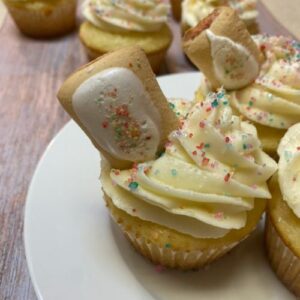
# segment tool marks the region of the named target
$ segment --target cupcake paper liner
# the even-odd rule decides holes
[[[136,250],[144,256],[151,260],[155,264],[160,265],[165,267],[174,268],[185,270],[190,269],[197,269],[202,267],[214,261],[228,252],[240,242],[236,242],[229,245],[224,246],[220,248],[216,248],[194,251],[180,251],[165,247],[160,247],[159,245],[152,243],[148,241],[143,237],[139,237],[133,232],[124,231],[124,227],[123,229],[124,233]]]
[[[280,280],[284,283],[286,287],[298,297],[300,297],[300,261],[299,257],[294,254],[285,244],[272,223],[271,219],[267,216],[266,225],[266,234],[265,239],[268,258],[272,267],[274,271],[277,275]]]
[[[155,264],[165,267],[186,270],[198,269],[214,261],[227,253],[242,241],[248,237],[248,235],[237,241],[218,247],[213,246],[195,250],[176,249],[176,245],[160,242],[156,243],[152,241],[146,236],[141,234],[140,228],[135,228],[127,218],[123,216],[119,216],[109,198],[104,194],[111,217],[119,226],[127,238],[138,252]]]
[[[67,33],[74,29],[76,22],[76,12],[77,0],[65,0],[60,3],[51,9],[37,9],[19,8],[9,4],[9,2],[6,2],[6,5],[11,15],[14,20],[20,31],[27,35],[38,38],[51,37]]]

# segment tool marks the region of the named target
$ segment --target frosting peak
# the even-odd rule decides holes
[[[131,170],[111,170],[109,180],[104,174],[103,185],[104,189],[118,207],[139,218],[157,223],[196,237],[209,238],[217,238],[225,235],[229,230],[242,228],[247,222],[247,212],[253,208],[255,198],[269,198],[270,194],[265,181],[276,171],[276,163],[261,150],[254,127],[233,115],[227,98],[223,90],[216,93],[210,93],[202,103],[196,103],[181,120],[181,127],[170,134],[165,153],[155,160],[135,165]],[[112,182],[117,188],[109,188]]]
[[[257,35],[254,39],[257,45],[265,56],[265,60],[261,68],[260,73],[255,82],[245,88],[238,91],[232,92],[232,104],[244,115],[251,120],[266,126],[282,129],[286,129],[300,121],[300,43],[285,37]]]
[[[167,21],[168,14],[170,9],[170,5],[168,0],[86,0],[83,4],[83,14],[88,21],[101,29],[111,31],[126,31],[149,32],[158,31]]]
[[[289,206],[293,211],[298,218],[300,218],[300,123],[299,123],[289,128],[287,132],[282,139],[279,146],[278,151],[278,155],[280,156],[279,163],[279,170],[278,175],[280,188],[282,193],[283,200],[286,201]]]

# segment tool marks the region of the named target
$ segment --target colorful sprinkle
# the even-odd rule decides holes
[[[206,157],[204,157],[202,161],[202,165],[205,166],[207,166],[209,163],[210,159]]]
[[[224,181],[227,182],[230,180],[231,175],[232,174],[228,173],[224,176]]]
[[[130,182],[128,186],[131,191],[135,191],[138,187],[139,186],[138,182],[133,181],[131,182]]]
[[[205,122],[204,121],[200,121],[199,125],[201,129],[202,128],[205,128]]]
[[[171,172],[172,176],[176,176],[177,174],[177,170],[175,169],[171,169]]]
[[[217,212],[214,214],[214,218],[218,220],[220,220],[224,219],[224,213],[222,212]]]
[[[171,248],[173,246],[169,243],[166,243],[165,246],[165,248]]]

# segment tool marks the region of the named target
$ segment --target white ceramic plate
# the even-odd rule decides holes
[[[225,257],[203,270],[195,272],[185,272],[170,270],[158,272],[157,268],[134,251],[110,219],[102,199],[99,180],[99,155],[75,122],[69,122],[51,143],[39,163],[29,189],[25,213],[24,239],[27,260],[33,284],[39,299],[48,300],[116,299],[133,300],[162,299],[166,300],[217,299],[242,299],[269,300],[294,299],[273,274],[266,260],[263,248],[262,226],[247,240]],[[200,80],[200,73],[189,73],[158,78],[166,97],[183,97],[190,100]]]

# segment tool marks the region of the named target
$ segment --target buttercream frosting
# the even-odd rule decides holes
[[[170,5],[168,0],[86,0],[83,4],[83,16],[94,25],[104,30],[113,31],[126,31],[149,32],[158,31],[167,22],[168,14],[170,10]]]
[[[210,42],[211,50],[211,55],[213,63],[214,68],[214,72],[216,77],[222,86],[227,89],[238,89],[245,86],[250,83],[253,82],[258,75],[259,71],[259,64],[250,52],[242,45],[234,42],[230,39],[226,37],[222,36],[215,35],[211,30],[207,29],[205,32]]]
[[[257,17],[258,13],[256,9],[256,0],[184,0],[182,4],[182,18],[183,22],[192,27],[196,26],[199,22],[213,12],[213,10],[219,6],[227,5],[235,9],[241,19],[246,23],[250,23],[254,22]]]
[[[225,92],[222,90],[215,94],[209,94],[204,102],[194,104],[181,120],[181,125],[179,129],[171,133],[164,153],[155,160],[134,165],[132,169],[122,171],[114,169],[102,172],[102,179],[103,189],[117,207],[138,218],[156,223],[198,238],[220,238],[233,229],[239,229],[246,225],[247,217],[247,211],[253,209],[254,198],[271,198],[266,182],[275,171],[277,167],[276,163],[266,154],[261,149],[255,128],[232,114]]]
[[[278,167],[278,175],[279,183],[282,194],[283,199],[293,211],[296,216],[300,219],[300,123],[299,123],[290,127],[282,139],[279,145],[278,152],[279,158],[280,156]]]
[[[233,106],[241,113],[251,120],[266,126],[283,129],[287,129],[292,125],[300,121],[300,43],[285,37],[256,35],[254,39],[256,43],[263,53],[265,57],[265,61],[262,66],[259,75],[254,83],[243,89],[233,92],[231,97]]]
[[[114,157],[124,160],[133,161],[149,160],[154,158],[160,141],[160,126],[161,122],[159,112],[152,102],[149,95],[140,79],[130,70],[126,68],[109,68],[92,76],[83,82],[76,90],[72,98],[72,105],[75,112],[80,121],[96,142],[100,146]]]

